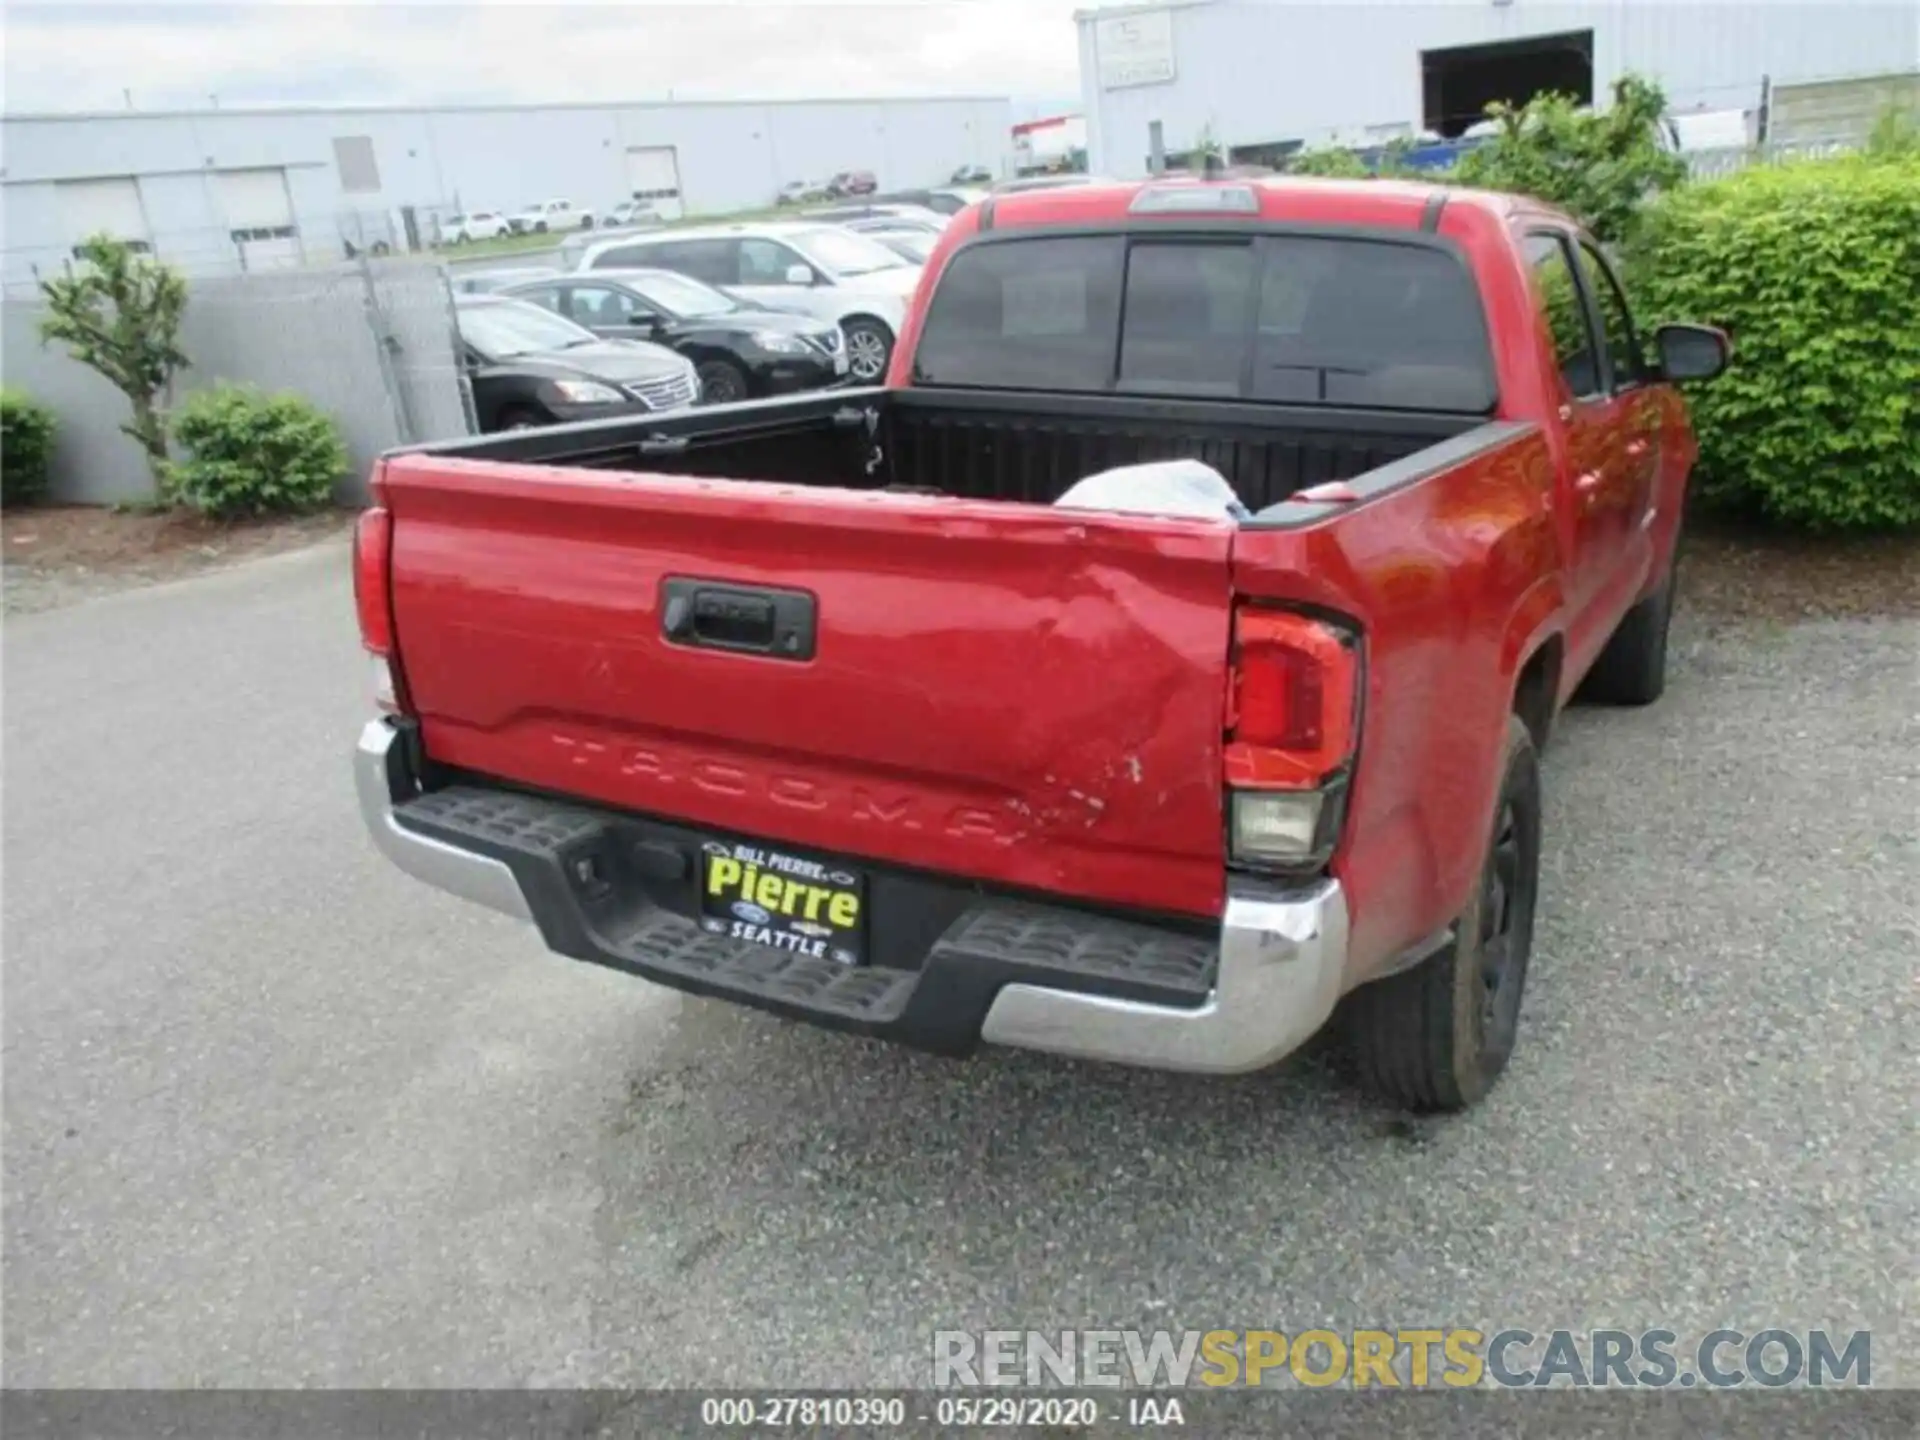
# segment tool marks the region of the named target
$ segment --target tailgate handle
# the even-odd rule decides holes
[[[656,434],[640,440],[638,447],[639,454],[643,456],[661,456],[682,453],[690,447],[687,437]]]
[[[806,592],[746,586],[687,578],[669,578],[663,582],[662,624],[667,641],[676,645],[762,655],[789,660],[807,660],[813,658],[816,634],[814,597]]]

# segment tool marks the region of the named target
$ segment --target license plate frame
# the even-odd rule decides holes
[[[772,951],[853,967],[868,964],[869,936],[868,878],[863,872],[793,850],[756,842],[703,841],[696,877],[700,923],[706,932],[761,946]]]

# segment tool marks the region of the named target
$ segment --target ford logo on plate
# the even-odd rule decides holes
[[[768,911],[757,905],[744,901],[735,901],[730,908],[732,914],[740,920],[757,925],[765,925],[771,918]]]

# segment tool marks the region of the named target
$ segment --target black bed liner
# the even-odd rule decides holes
[[[1482,426],[1481,417],[1419,412],[1364,411],[1206,400],[1170,400],[1124,396],[876,389],[832,391],[708,409],[523,431],[413,449],[444,456],[856,488],[908,487],[975,499],[1050,504],[1077,480],[1106,469],[1151,460],[1190,458],[1209,464],[1227,478],[1246,505],[1257,512],[1314,485],[1356,478]]]

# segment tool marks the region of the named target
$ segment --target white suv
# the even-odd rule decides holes
[[[857,384],[878,384],[883,379],[921,268],[872,239],[830,224],[773,222],[686,229],[612,239],[594,244],[585,250],[576,269],[657,268],[680,272],[769,308],[837,322],[846,338],[851,374]]]
[[[509,222],[515,233],[543,233],[562,230],[591,228],[594,224],[593,212],[575,207],[571,201],[561,199],[539,202],[510,217]]]
[[[475,212],[454,215],[439,223],[440,243],[456,245],[497,238],[509,234],[511,228],[507,220],[496,212]]]

